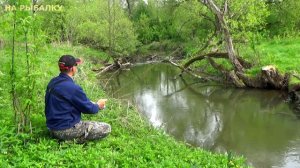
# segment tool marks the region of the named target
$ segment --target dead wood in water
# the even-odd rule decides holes
[[[263,86],[263,88],[281,89],[287,89],[288,87],[288,80],[289,76],[288,74],[282,75],[281,75],[275,67],[276,66],[264,66],[266,67],[262,67],[261,73],[261,78]]]
[[[267,89],[286,90],[288,89],[289,74],[285,74],[283,75],[279,73],[275,66],[271,65],[266,66],[262,67],[260,74],[259,74],[255,77],[249,77],[241,73],[237,73],[238,77],[243,80],[247,87],[258,88]]]
[[[181,69],[182,71],[187,73],[190,74],[190,75],[195,77],[199,79],[202,79],[206,81],[209,79],[206,79],[190,71],[190,69],[187,69],[181,66],[170,60],[164,60],[161,62],[170,63],[172,65],[173,65]],[[181,72],[180,76],[182,74]]]
[[[114,64],[109,64],[109,65],[103,68],[99,73],[100,74],[110,71],[117,69],[117,66]]]
[[[222,74],[227,78],[225,79],[229,79],[235,86],[240,88],[245,87],[245,85],[239,78],[236,74],[234,70],[230,71],[226,70],[227,69],[220,64],[217,64],[212,58],[208,58],[209,63],[213,66],[211,67],[213,67],[221,72],[222,72]]]
[[[99,69],[95,69],[92,71],[101,71],[97,74],[102,74],[104,73],[113,71],[118,70],[122,70],[127,69],[132,66],[132,63],[128,62],[123,63],[120,59],[116,61],[112,64],[106,64],[105,67],[103,67]]]

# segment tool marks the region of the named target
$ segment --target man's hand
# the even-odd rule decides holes
[[[99,99],[97,103],[98,105],[101,110],[105,108],[105,106],[107,99],[100,99],[100,101]]]

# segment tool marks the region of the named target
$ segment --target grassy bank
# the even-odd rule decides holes
[[[83,88],[91,100],[96,100],[106,96],[99,84],[96,75],[91,69],[96,66],[91,63],[98,59],[106,59],[106,54],[83,47],[75,47],[62,44],[54,44],[43,48],[37,58],[36,69],[39,75],[37,89],[38,91],[36,97],[38,101],[34,106],[34,110],[31,117],[33,130],[33,134],[16,134],[16,127],[13,122],[13,111],[11,106],[9,72],[11,58],[10,57],[10,50],[1,50],[0,52],[2,63],[0,67],[0,121],[1,125],[0,132],[0,163],[1,167],[217,167],[244,167],[244,160],[241,158],[230,158],[226,155],[211,153],[198,148],[193,148],[188,146],[181,142],[177,142],[172,138],[162,132],[151,127],[139,114],[134,107],[120,104],[118,100],[110,98],[106,109],[95,115],[83,115],[84,120],[94,120],[107,122],[112,125],[112,133],[106,139],[85,144],[77,144],[73,142],[59,142],[55,139],[51,139],[45,126],[44,107],[44,92],[47,84],[50,79],[58,74],[57,61],[60,55],[68,53],[85,58],[85,62],[80,68],[79,72],[75,79]],[[17,70],[17,75],[22,74],[25,68],[24,56],[20,55],[15,59],[18,63]]]
[[[260,70],[261,66],[268,65],[273,65],[279,69],[279,71],[283,72],[283,73],[287,72],[292,73],[300,73],[300,69],[298,60],[300,59],[300,38],[294,37],[296,38],[282,39],[274,39],[264,40],[256,45],[254,51],[249,48],[243,48],[241,55],[245,56],[248,59],[253,63],[256,65],[249,71],[254,73],[259,70]]]
[[[287,73],[291,74],[289,84],[289,89],[295,85],[300,83],[299,79],[292,75],[300,76],[300,69],[299,65],[300,53],[300,37],[295,37],[293,38],[287,38],[285,39],[277,38],[265,40],[262,41],[255,46],[254,50],[248,47],[243,48],[241,54],[254,64],[254,65],[251,69],[247,70],[247,73],[252,76],[254,76],[261,71],[261,67],[268,65],[274,65],[278,70],[281,74]]]
[[[278,68],[280,72],[285,73],[295,74],[296,76],[300,77],[300,68],[299,64],[300,56],[300,40],[299,36],[294,38],[284,39],[278,39],[270,40],[266,41],[258,46],[258,48],[259,52],[260,50],[259,57],[261,57],[260,62],[261,65],[267,65],[269,64],[274,65]],[[300,79],[293,77],[295,76],[291,76],[289,83],[290,87],[291,87],[296,84],[300,83]]]

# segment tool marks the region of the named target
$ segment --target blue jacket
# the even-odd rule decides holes
[[[81,121],[81,113],[88,113],[93,114],[98,113],[99,109],[98,105],[93,103],[89,100],[84,92],[81,87],[74,83],[73,79],[66,74],[60,73],[58,77],[53,78],[49,83],[47,87],[45,98],[45,106],[46,124],[49,130],[61,130],[73,127],[76,124]]]

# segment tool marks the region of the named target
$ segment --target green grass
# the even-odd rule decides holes
[[[39,75],[37,88],[37,100],[31,117],[33,130],[33,134],[16,134],[16,127],[13,122],[13,111],[11,106],[9,73],[10,61],[10,50],[0,50],[1,59],[4,66],[0,66],[0,130],[0,167],[213,167],[217,168],[222,167],[245,167],[243,158],[239,157],[229,158],[224,154],[215,154],[201,149],[188,146],[182,142],[178,142],[160,130],[155,129],[151,126],[139,114],[134,106],[129,106],[121,104],[118,100],[108,97],[109,101],[106,109],[95,115],[83,115],[84,120],[95,120],[109,123],[112,127],[112,133],[105,140],[90,142],[84,145],[73,142],[59,142],[55,139],[51,139],[45,125],[44,108],[44,92],[47,84],[50,79],[58,74],[57,61],[60,56],[64,54],[72,54],[85,59],[85,63],[80,66],[80,71],[76,77],[76,82],[80,84],[86,92],[89,98],[94,101],[107,96],[100,86],[96,74],[90,70],[100,65],[91,64],[95,58],[104,60],[106,56],[104,53],[81,46],[72,46],[64,44],[55,44],[44,47],[41,51],[40,56],[36,58],[38,63],[35,68]],[[24,57],[21,53],[15,58],[18,63],[17,70],[19,75],[25,72]]]
[[[300,76],[300,65],[299,67],[300,61],[300,37],[290,38],[282,39],[278,38],[266,40],[262,41],[260,44],[256,45],[256,52],[253,52],[249,47],[245,47],[242,53],[242,55],[246,57],[250,62],[254,63],[254,66],[250,69],[246,71],[247,75],[252,76],[256,76],[260,72],[262,67],[268,65],[274,65],[278,70],[282,74],[288,73],[291,74],[289,82],[289,90],[296,85],[300,85],[300,80],[292,75]]]
[[[259,44],[256,47],[256,53],[253,53],[249,48],[245,50],[242,53],[242,55],[246,55],[251,62],[255,63],[254,67],[248,71],[251,74],[255,74],[260,71],[261,67],[267,65],[273,65],[282,73],[300,73],[300,38],[296,37],[292,39],[272,39],[263,41]]]

